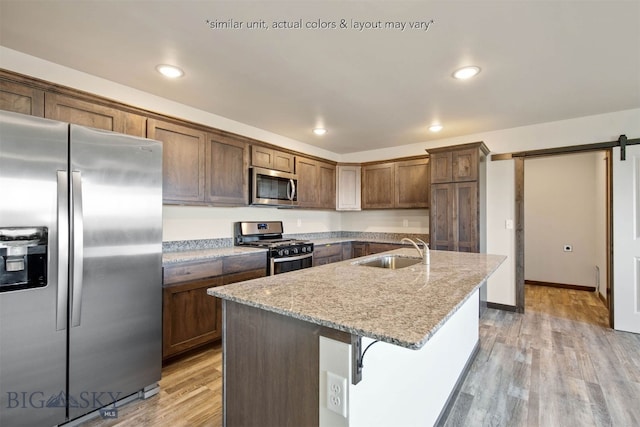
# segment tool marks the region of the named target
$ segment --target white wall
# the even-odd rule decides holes
[[[421,234],[425,234],[429,232],[429,209],[405,209],[403,210],[371,210],[348,212],[342,212],[341,217],[342,229],[346,231],[375,232],[412,233]]]
[[[27,55],[0,46],[0,64],[3,68],[83,90],[152,110],[194,121],[266,141],[277,145],[333,160],[344,162],[363,162],[424,154],[425,149],[483,140],[493,153],[504,153],[525,150],[584,144],[614,140],[623,132],[630,138],[640,137],[640,108],[604,114],[450,138],[389,148],[340,155],[305,144],[161,98]],[[487,252],[508,255],[508,260],[502,264],[488,283],[488,301],[502,304],[515,305],[515,284],[513,270],[514,243],[513,230],[507,230],[504,225],[506,219],[513,219],[514,188],[512,183],[513,161],[487,163]],[[171,219],[176,224],[190,222],[191,209],[176,207]],[[171,235],[179,239],[190,238],[194,231],[191,229],[177,237],[178,232],[171,231]],[[393,211],[389,211],[389,216],[397,216]]]
[[[524,209],[525,213],[525,279],[529,280],[583,286],[596,286],[597,247],[602,229],[598,229],[598,218],[604,212],[604,199],[600,200],[600,206],[596,205],[598,189],[604,189],[605,182],[597,182],[596,159],[603,157],[602,153],[582,153],[577,154],[525,159]],[[564,251],[565,245],[571,245],[573,250],[569,252]]]
[[[222,208],[183,206],[169,206],[165,205],[163,209],[163,241],[190,240],[233,237],[233,222],[261,220],[268,221],[272,220],[283,221],[283,227],[286,233],[304,233],[336,231],[341,229],[340,220],[340,213],[335,211],[310,211],[299,209],[279,209],[268,207],[238,207]]]

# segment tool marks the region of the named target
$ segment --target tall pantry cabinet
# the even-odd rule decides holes
[[[486,252],[486,156],[490,150],[481,142],[462,145],[429,149],[431,168],[430,240],[430,248],[437,250],[444,250],[464,252]]]

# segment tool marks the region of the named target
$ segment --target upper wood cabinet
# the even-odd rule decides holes
[[[393,208],[395,201],[395,184],[394,173],[395,173],[394,162],[379,164],[362,166],[362,209],[372,209]]]
[[[486,157],[489,149],[482,143],[474,143],[461,146],[446,147],[430,150],[432,163],[431,172],[430,247],[437,250],[447,250],[465,252],[480,252],[484,250],[485,229],[484,220],[486,209],[485,193],[486,179]]]
[[[52,119],[94,128],[142,137],[146,136],[145,124],[146,118],[142,116],[126,112],[113,107],[106,106],[64,95],[56,93],[45,93],[45,117]]]
[[[298,206],[310,208],[335,209],[335,188],[336,182],[335,174],[336,170],[335,165],[300,156],[296,156],[296,174],[298,178],[297,192]]]
[[[4,80],[0,80],[0,109],[13,112],[40,117],[44,117],[44,91],[21,84]]]
[[[206,162],[205,176],[206,180],[205,191],[205,201],[223,205],[248,205],[248,145],[244,142],[228,140],[210,134],[205,148]]]
[[[163,145],[163,202],[168,203],[205,202],[205,151],[206,135],[203,131],[153,119],[149,119],[147,125],[147,133],[149,138],[162,141]]]
[[[322,162],[318,162],[318,182],[319,194],[317,207],[328,209],[335,209],[336,205],[336,166],[334,165]]]
[[[362,170],[361,166],[349,165],[338,165],[336,169],[337,179],[336,210],[361,210],[361,176]]]
[[[248,146],[244,142],[204,132],[198,129],[152,119],[148,120],[148,131],[149,137],[163,142],[163,203],[229,205],[235,206],[248,204]]]
[[[294,171],[294,157],[292,154],[256,145],[252,145],[251,152],[251,165],[259,167],[293,173]]]
[[[395,163],[395,200],[394,207],[399,208],[428,208],[430,203],[430,174],[429,159],[419,159],[415,160],[402,161]]]
[[[362,209],[407,208],[429,208],[430,181],[429,158],[416,159],[367,165],[362,167]]]
[[[465,149],[455,149],[448,151],[431,153],[431,183],[437,183],[457,182],[474,181],[478,179],[478,148],[467,148]]]

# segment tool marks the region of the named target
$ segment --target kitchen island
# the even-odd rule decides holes
[[[504,260],[502,256],[431,251],[431,265],[419,263],[395,270],[360,265],[386,255],[416,257],[416,250],[407,248],[366,257],[210,289],[208,293],[224,300],[224,417],[226,425],[338,425],[342,426],[387,425],[432,425],[437,421],[458,381],[475,354],[478,344],[479,288]],[[374,340],[379,342],[365,350]]]

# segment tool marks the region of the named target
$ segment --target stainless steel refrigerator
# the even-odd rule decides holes
[[[0,426],[51,426],[75,419],[102,407],[113,408],[112,401],[155,392],[161,375],[162,145],[156,141],[122,135],[14,113],[0,112]]]

